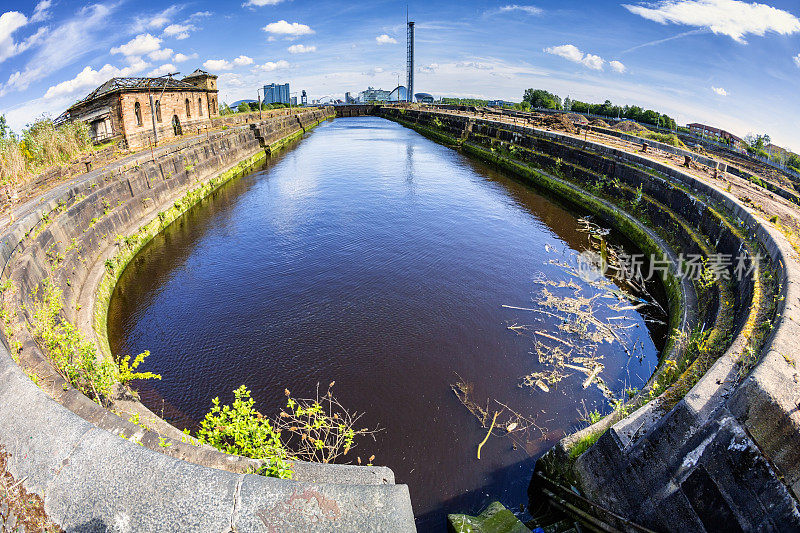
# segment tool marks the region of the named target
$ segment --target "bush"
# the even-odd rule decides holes
[[[288,454],[281,441],[280,432],[275,430],[269,420],[254,409],[254,401],[249,390],[243,385],[234,391],[235,400],[232,405],[220,406],[220,401],[218,397],[212,401],[213,407],[202,422],[197,434],[198,441],[212,446],[222,452],[267,461],[262,474],[290,480],[292,472],[287,462]]]
[[[331,383],[325,395],[320,396],[318,391],[315,399],[294,399],[286,389],[287,402],[286,407],[272,422],[254,408],[254,401],[249,390],[243,385],[234,391],[234,401],[232,405],[221,406],[219,398],[213,399],[211,411],[205,416],[196,435],[197,440],[201,443],[210,445],[223,452],[261,460],[266,462],[260,473],[269,476],[289,479],[292,475],[291,464],[287,461],[296,460],[329,463],[347,455],[356,445],[355,440],[359,437],[373,434],[378,430],[356,429],[356,424],[362,415],[348,411],[332,396],[331,388],[335,383]],[[374,460],[374,455],[367,462]]]
[[[674,134],[670,134],[647,131],[641,132],[634,132],[634,135],[673,146],[678,148],[687,149],[686,145]]]
[[[34,303],[30,319],[33,335],[47,352],[59,373],[77,389],[101,405],[112,396],[114,384],[128,382],[133,379],[161,378],[158,374],[134,372],[139,365],[150,352],[146,352],[136,357],[133,364],[129,364],[130,356],[123,359],[120,368],[111,360],[98,354],[94,342],[84,337],[76,327],[61,317],[63,307],[62,290],[48,279],[43,283],[41,295],[36,290],[33,294]]]

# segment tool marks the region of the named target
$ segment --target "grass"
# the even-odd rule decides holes
[[[49,118],[43,118],[36,121],[25,129],[20,137],[12,135],[0,139],[0,184],[20,185],[43,170],[66,163],[78,155],[94,150],[89,127],[85,122],[70,122],[56,127]]]
[[[632,132],[633,135],[665,144],[678,148],[688,150],[687,146],[678,138],[676,134],[670,133],[671,134],[648,131],[644,131],[640,132]]]

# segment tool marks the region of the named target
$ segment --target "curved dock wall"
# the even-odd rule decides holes
[[[49,518],[66,530],[181,531],[361,530],[414,531],[414,523],[407,486],[396,485],[389,469],[329,465],[291,481],[229,471],[243,460],[169,439],[166,446],[159,446],[159,438],[94,403],[69,386],[45,365],[49,362],[31,339],[8,338],[3,335],[0,345],[0,447],[7,456],[7,470],[30,492],[41,496]],[[220,132],[177,144],[149,160],[146,155],[110,172],[96,172],[47,194],[1,235],[0,246],[2,278],[13,283],[19,320],[31,309],[33,290],[49,277],[64,291],[64,315],[86,333],[91,333],[91,310],[76,303],[91,300],[105,261],[117,249],[119,235],[126,236],[182,201],[188,209],[187,191],[202,189],[207,192],[264,158],[270,147],[277,147],[333,114],[332,108],[320,108]],[[20,368],[40,374],[38,387]]]
[[[569,454],[570,438],[564,439],[538,462],[536,471],[576,487],[598,506],[654,529],[667,531],[766,530],[800,530],[797,496],[800,492],[800,414],[796,407],[800,401],[800,375],[796,368],[800,335],[800,264],[786,237],[724,191],[682,171],[633,154],[565,134],[474,117],[444,113],[383,108],[383,115],[414,128],[430,137],[469,153],[477,146],[489,162],[510,160],[502,154],[514,145],[533,151],[522,156],[535,166],[552,169],[555,159],[570,163],[569,179],[590,185],[595,173],[641,188],[701,236],[704,244],[719,253],[736,255],[746,245],[762,255],[773,282],[769,293],[756,300],[752,278],[735,284],[734,329],[728,349],[673,408],[653,401],[613,424],[594,445],[576,459]],[[755,316],[773,326],[756,357],[757,364],[749,373],[740,369],[752,329],[749,324]],[[648,210],[645,216],[671,233],[674,229],[668,219]],[[670,241],[680,251],[692,253],[691,243],[679,237]],[[533,497],[540,496],[536,475],[531,485]],[[771,309],[767,316],[756,313],[765,306]],[[571,499],[568,490],[558,496]]]

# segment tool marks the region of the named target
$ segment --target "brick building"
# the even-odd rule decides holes
[[[154,118],[158,141],[186,133],[195,133],[204,129],[212,116],[218,115],[218,99],[217,76],[198,69],[181,80],[166,78],[112,78],[93,91],[89,95],[72,106],[65,112],[64,119],[83,121],[89,123],[94,141],[124,140],[128,147],[134,149],[149,145],[154,139]]]
[[[718,128],[698,123],[692,123],[687,125],[691,132],[699,136],[713,139],[718,142],[722,142],[727,143],[734,148],[738,150],[744,150],[745,144],[743,140],[735,135]]]

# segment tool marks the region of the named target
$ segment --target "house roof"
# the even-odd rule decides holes
[[[164,88],[182,90],[198,90],[198,87],[183,81],[165,78],[130,77],[128,78],[112,78],[101,85],[84,98],[75,103],[70,109],[78,105],[115,92],[122,92],[130,90],[160,89]]]
[[[206,76],[216,78],[217,76],[208,73],[208,72],[201,69],[196,69],[195,71],[188,75],[183,78],[184,79],[192,78],[197,77],[201,77]]]

